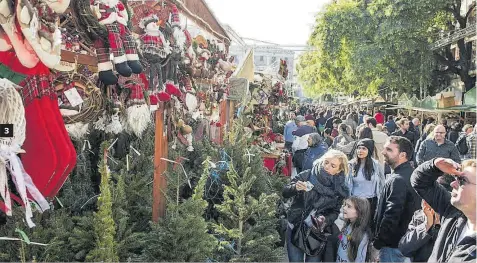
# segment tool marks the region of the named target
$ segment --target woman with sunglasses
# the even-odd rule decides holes
[[[476,261],[476,232],[477,228],[476,215],[476,185],[477,161],[474,159],[464,161],[461,165],[451,159],[441,158],[435,158],[421,164],[414,172],[411,178],[411,185],[416,191],[440,217],[441,226],[434,245],[432,253],[428,261],[435,262]],[[445,175],[444,173],[454,176],[455,180],[451,184],[452,190],[451,194],[447,191],[436,182],[439,176]]]

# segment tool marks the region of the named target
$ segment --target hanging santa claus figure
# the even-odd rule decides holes
[[[139,61],[137,49],[135,41],[127,27],[127,23],[129,18],[126,6],[120,0],[91,0],[91,7],[93,12],[96,16],[100,24],[105,26],[108,32],[108,39],[109,45],[100,40],[95,42],[95,46],[97,54],[98,62],[99,79],[106,85],[117,84],[117,78],[113,72],[113,62],[114,68],[121,76],[129,77],[133,73],[138,74],[142,72],[142,67]],[[111,63],[110,57],[112,53],[113,59]]]
[[[161,32],[157,23],[159,20],[157,16],[151,13],[144,17],[140,22],[140,26],[145,32],[140,39],[140,49],[149,66],[148,73],[149,90],[152,92],[158,92],[157,88],[162,88],[163,84],[162,68],[161,65],[166,57],[171,53],[171,48],[169,42],[165,40],[163,33]]]

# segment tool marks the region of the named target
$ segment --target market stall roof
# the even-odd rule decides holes
[[[464,96],[464,104],[466,105],[473,106],[475,109],[476,105],[476,89],[475,87],[465,93]]]
[[[435,109],[430,109],[419,107],[411,107],[404,105],[398,105],[386,108],[386,109],[390,110],[399,109],[404,109],[420,111],[427,112],[434,112],[438,113],[453,112],[459,112],[463,111],[464,112],[476,112],[476,111],[475,107],[469,107],[465,105],[460,105],[447,108]]]

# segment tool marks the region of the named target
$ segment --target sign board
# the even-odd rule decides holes
[[[228,97],[229,100],[240,101],[244,99],[247,95],[249,91],[249,81],[245,78],[239,78],[233,77],[229,79],[229,83],[230,87]]]

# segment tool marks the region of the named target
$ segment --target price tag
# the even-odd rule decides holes
[[[71,89],[64,91],[64,93],[70,103],[72,107],[75,107],[83,103],[83,100],[79,94],[76,88],[71,88]]]

